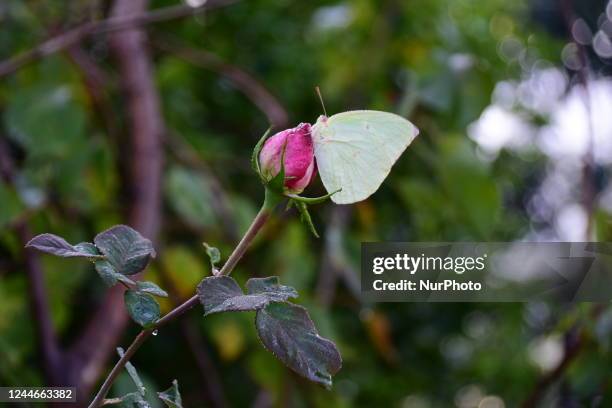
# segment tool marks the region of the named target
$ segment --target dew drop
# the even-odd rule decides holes
[[[153,336],[157,336],[158,334],[158,330],[157,329],[153,331],[152,334]]]

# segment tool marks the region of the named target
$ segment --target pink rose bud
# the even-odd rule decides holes
[[[316,173],[313,143],[311,133],[311,125],[307,123],[301,123],[297,127],[279,132],[266,140],[260,153],[259,158],[260,168],[264,179],[269,181],[279,173],[281,168],[280,162],[283,154],[283,147],[285,146],[284,160],[285,180],[284,186],[287,191],[291,193],[301,193],[310,182]]]

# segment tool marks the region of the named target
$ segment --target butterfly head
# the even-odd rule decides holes
[[[320,142],[325,142],[329,138],[331,130],[328,123],[329,119],[326,115],[320,115],[315,123],[312,128],[312,136],[315,143]]]

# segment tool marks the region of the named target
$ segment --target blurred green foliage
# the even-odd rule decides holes
[[[182,297],[192,296],[196,283],[211,272],[202,241],[218,247],[226,258],[257,210],[264,192],[248,164],[251,149],[268,125],[265,116],[227,76],[193,65],[155,46],[168,37],[188,49],[204,49],[231,65],[247,71],[277,97],[289,114],[291,124],[314,121],[323,112],[313,88],[320,85],[329,114],[361,107],[393,111],[409,117],[422,132],[394,168],[389,178],[372,198],[354,206],[346,223],[334,225],[340,211],[330,203],[311,210],[322,239],[314,239],[293,212],[281,213],[267,227],[234,273],[241,285],[251,276],[279,275],[282,283],[297,288],[322,335],[337,341],[345,362],[331,392],[295,377],[261,347],[252,326],[253,314],[217,315],[202,320],[200,310],[183,317],[201,334],[217,368],[227,400],[234,406],[246,406],[266,396],[277,406],[362,407],[471,407],[487,395],[500,397],[507,407],[517,406],[529,393],[542,370],[531,356],[543,340],[558,345],[563,321],[582,321],[575,309],[545,304],[362,304],[350,288],[358,278],[359,242],[378,240],[436,241],[471,240],[503,241],[523,238],[532,228],[524,199],[543,170],[545,159],[538,155],[528,159],[504,152],[495,161],[485,160],[465,131],[489,104],[497,81],[520,78],[522,66],[500,53],[500,41],[510,36],[528,45],[533,56],[559,66],[563,41],[548,34],[530,19],[530,5],[523,1],[482,0],[344,1],[249,0],[194,17],[148,27],[157,83],[171,145],[189,153],[189,159],[168,146],[163,183],[164,201],[160,256],[149,269],[148,278],[159,283],[161,267]],[[10,225],[27,216],[33,232],[54,232],[72,242],[84,241],[111,225],[124,221],[125,200],[120,178],[126,143],[124,133],[112,131],[125,128],[125,110],[105,35],[96,35],[82,46],[107,76],[108,112],[100,112],[92,102],[81,72],[63,53],[30,64],[0,81],[1,137],[7,138],[17,155],[18,171],[15,185],[0,184],[0,385],[37,385],[44,383],[36,352],[36,340],[29,312],[22,250]],[[4,0],[0,5],[0,53],[3,59],[34,46],[52,28],[65,28],[104,14],[105,2]],[[54,323],[63,344],[70,343],[105,290],[87,263],[42,256]],[[202,397],[201,375],[176,323],[145,344],[133,361],[151,389],[163,389],[177,377],[186,406],[197,406]],[[554,389],[587,407],[602,392],[610,405],[610,317],[608,312],[591,332],[598,335],[568,372],[567,380]],[[329,272],[339,274],[332,302],[324,302],[320,283]],[[601,210],[596,216],[598,236],[609,239],[610,215]],[[116,384],[115,392],[129,391],[127,375]],[[306,192],[313,196],[325,192],[318,181]],[[176,4],[169,0],[155,0],[151,8]],[[138,330],[132,325],[124,337],[124,345]],[[329,260],[340,260],[341,273],[334,272]],[[221,186],[227,199],[220,203],[215,183]],[[166,313],[172,306],[164,299],[161,310]],[[102,12],[89,6],[100,3]]]

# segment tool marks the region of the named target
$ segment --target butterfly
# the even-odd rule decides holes
[[[337,204],[349,204],[364,200],[377,190],[388,175],[393,165],[418,134],[419,130],[410,122],[401,116],[387,112],[368,110],[357,110],[339,113],[328,117],[323,115],[319,117],[312,129],[315,156],[319,173],[325,188],[330,193],[335,192],[330,199]]]

